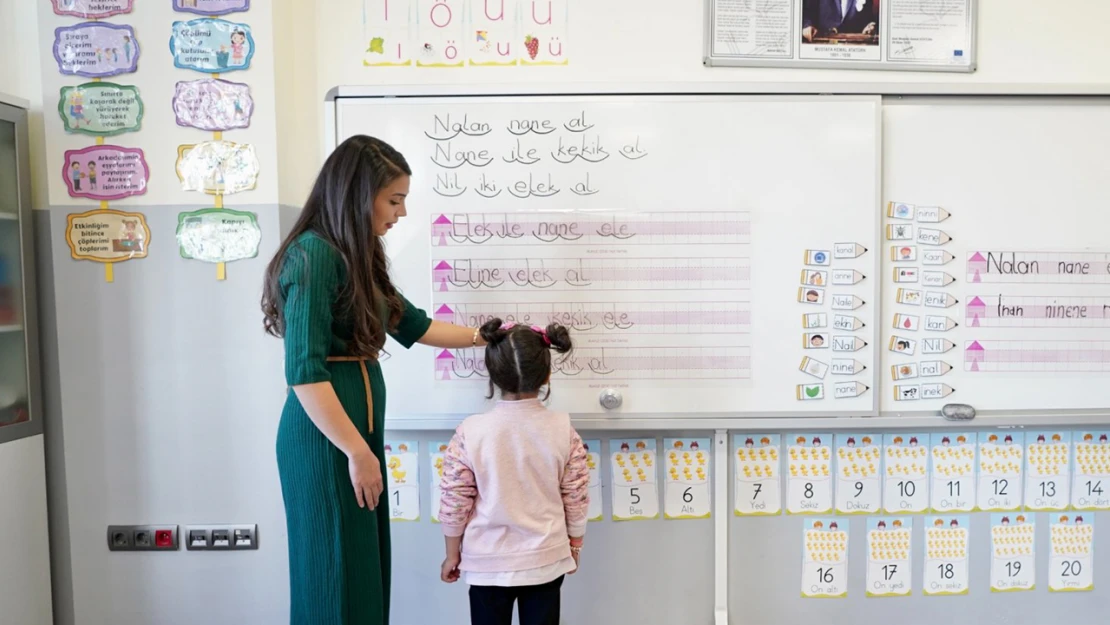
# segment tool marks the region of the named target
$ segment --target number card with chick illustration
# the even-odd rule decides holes
[[[385,449],[387,476],[387,495],[391,521],[419,521],[419,475],[417,442],[385,441]]]
[[[702,439],[664,439],[667,474],[665,478],[664,507],[664,515],[666,519],[702,519],[711,517],[711,495],[709,474],[711,441],[707,438]]]
[[[932,434],[930,448],[932,488],[930,508],[937,513],[962,512],[971,512],[976,509],[975,480],[977,465],[977,437],[975,433],[961,432],[942,432]]]
[[[444,468],[444,456],[449,443],[445,441],[443,442],[434,442],[429,444],[430,455],[429,464],[430,468],[431,504],[430,516],[433,523],[440,523],[439,516],[439,511],[442,494],[441,484]]]
[[[599,521],[603,520],[602,501],[601,454],[601,440],[582,440],[586,451],[589,479],[588,494],[589,498],[588,521]]]
[[[927,472],[928,464],[928,434],[897,433],[884,435],[884,457],[883,508],[886,513],[895,514],[909,514],[925,512],[929,504]]]
[[[969,517],[965,515],[958,516],[931,516],[925,518],[925,547],[924,594],[928,596],[957,595],[967,594],[969,589]]]
[[[1022,432],[1013,431],[1002,434],[994,433],[979,437],[979,473],[977,494],[979,511],[1005,512],[1019,510],[1022,505],[1023,442],[1025,437]]]
[[[736,450],[735,473],[735,494],[734,511],[737,516],[765,516],[782,514],[782,475],[780,451],[782,438],[777,434],[736,434],[733,439]]]
[[[656,439],[650,439],[634,439],[610,440],[609,447],[611,453],[613,512],[613,520],[618,521],[655,520],[659,513],[659,498],[657,481],[656,452]]]
[[[873,514],[879,512],[881,505],[881,435],[874,434],[848,433],[836,435],[836,453],[835,472],[837,479],[835,491],[836,497],[836,513],[841,514]]]
[[[1094,590],[1093,570],[1094,562],[1094,515],[1078,516],[1061,515],[1052,521],[1050,535],[1050,553],[1049,592],[1084,592]]]
[[[1035,589],[1035,530],[1034,515],[1017,514],[1012,516],[1007,513],[993,513],[991,517],[992,556],[990,574],[990,586],[992,592],[1028,591]]]
[[[842,598],[847,596],[848,576],[847,571],[848,555],[849,519],[824,518],[807,520],[803,537],[804,553],[801,597],[808,598]]]
[[[831,434],[798,434],[788,449],[788,481],[786,509],[788,514],[804,514],[817,515],[830,513],[833,509],[833,495]]]
[[[871,597],[904,597],[912,594],[912,535],[913,521],[912,517],[871,517],[867,521],[868,560],[866,582],[866,596]]]
[[[1024,498],[1026,510],[1035,511],[1060,511],[1067,510],[1070,504],[1070,488],[1072,453],[1072,435],[1070,431],[1034,431],[1025,433],[1026,449],[1025,493]]]
[[[1076,434],[1074,481],[1072,488],[1072,509],[1084,511],[1110,510],[1110,430],[1099,432],[1080,432]]]

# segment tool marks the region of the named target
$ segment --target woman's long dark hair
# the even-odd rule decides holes
[[[264,315],[264,330],[279,339],[285,331],[284,309],[285,299],[280,279],[288,250],[303,233],[312,232],[336,249],[343,258],[347,272],[347,282],[339,294],[335,312],[351,320],[354,330],[349,349],[353,356],[375,359],[384,346],[387,330],[396,328],[403,311],[403,302],[390,279],[383,241],[373,232],[373,206],[378,192],[403,175],[411,176],[411,169],[402,155],[384,141],[364,135],[355,135],[346,140],[335,149],[323,165],[301,215],[267,267],[261,304]]]

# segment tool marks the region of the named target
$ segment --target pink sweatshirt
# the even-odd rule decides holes
[[[445,537],[463,536],[461,570],[475,572],[514,572],[551,565],[570,556],[568,536],[584,536],[587,521],[589,476],[584,445],[565,414],[548,411],[538,399],[498,403],[492,411],[466,419],[457,430],[444,456],[440,518]]]

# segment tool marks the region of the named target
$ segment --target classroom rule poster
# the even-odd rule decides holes
[[[1076,432],[1075,468],[1073,472],[1072,501],[1073,509],[1083,511],[1110,510],[1110,431],[1091,432]]]
[[[439,511],[442,495],[442,491],[441,487],[444,468],[444,457],[448,447],[449,443],[445,441],[443,442],[434,442],[429,444],[430,456],[429,460],[431,480],[431,505],[430,516],[433,523],[440,523],[439,515]]]
[[[1070,497],[1072,453],[1072,433],[1068,431],[1026,431],[1026,463],[1024,497],[1025,509],[1031,511],[1062,511],[1070,508]]]
[[[738,434],[733,437],[736,454],[735,470],[734,511],[736,516],[768,516],[782,514],[782,475],[780,451],[781,447],[781,437],[777,434]]]
[[[955,516],[930,516],[925,518],[925,543],[924,594],[928,596],[961,595],[967,594],[969,590],[969,516],[965,515]]]
[[[786,508],[788,514],[813,515],[829,514],[833,511],[832,446],[833,434],[797,434],[788,449],[788,463],[789,471]]]
[[[867,558],[866,595],[870,597],[903,597],[912,595],[912,550],[913,517],[876,517],[867,518]]]
[[[613,521],[636,521],[657,519],[659,514],[659,496],[657,482],[656,449],[656,439],[614,439],[609,442],[611,457],[612,477]]]
[[[849,528],[849,519],[815,518],[806,521],[803,535],[804,555],[801,592],[802,598],[843,598],[847,596],[848,575],[847,571]]]
[[[1049,592],[1086,592],[1094,590],[1094,515],[1078,513],[1055,516],[1050,525],[1050,547]]]
[[[992,592],[1004,592],[1029,591],[1035,589],[1035,514],[992,513],[991,521],[992,555],[990,573],[990,586]]]
[[[601,440],[582,440],[587,456],[587,464],[589,477],[588,492],[589,499],[588,516],[588,521],[601,521],[603,517],[602,504],[601,451]]]
[[[930,508],[936,513],[969,512],[975,511],[977,501],[975,491],[976,487],[977,453],[977,437],[975,433],[965,432],[944,432],[932,434],[930,448],[932,485]]]
[[[880,435],[874,434],[848,433],[836,435],[836,467],[834,471],[837,477],[837,483],[835,489],[837,514],[853,515],[858,514],[873,514],[879,512],[881,505],[881,456]]]
[[[406,441],[385,441],[385,449],[387,476],[387,494],[391,521],[419,521],[419,475],[417,443]]]
[[[1016,431],[1006,431],[999,433],[992,433],[979,437],[979,459],[980,465],[977,494],[979,511],[1001,512],[1018,511],[1022,506],[1022,495],[1023,453],[1024,433]]]
[[[705,519],[711,517],[710,462],[711,441],[707,438],[701,439],[664,439],[664,443],[666,471],[664,497],[664,517],[671,520],[690,519]]]
[[[883,509],[888,514],[911,514],[925,512],[929,505],[929,485],[927,477],[929,434],[898,433],[884,435],[884,454]]]

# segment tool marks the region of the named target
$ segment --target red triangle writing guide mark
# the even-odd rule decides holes
[[[971,324],[971,327],[980,327],[979,315],[975,315]]]
[[[981,282],[980,270],[975,270],[972,282],[977,283]]]
[[[978,365],[978,361],[977,360],[972,362],[972,365],[970,370],[973,372],[979,372],[980,370]]]

